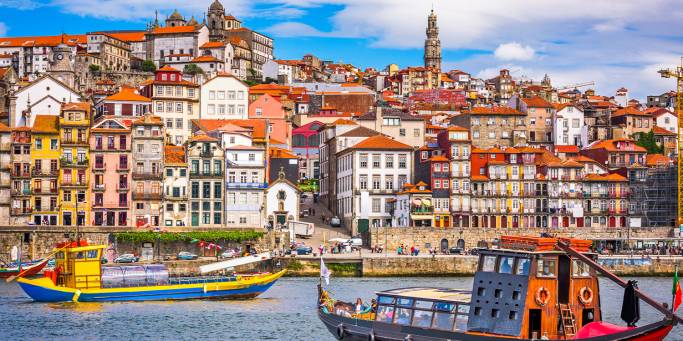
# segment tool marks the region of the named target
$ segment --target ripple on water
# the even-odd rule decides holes
[[[52,304],[34,303],[27,298],[16,284],[0,283],[0,340],[155,340],[159,339],[172,340],[224,339],[237,340],[296,340],[307,341],[334,340],[317,318],[315,311],[318,278],[284,278],[257,299],[235,301],[128,302],[98,303],[66,303]],[[351,301],[358,297],[370,300],[376,291],[409,286],[430,286],[460,288],[471,288],[472,278],[333,278],[329,288],[335,297]],[[620,304],[609,304],[620,301],[624,291],[617,286],[602,279],[602,292],[603,312],[608,320],[619,321]],[[671,302],[671,278],[639,278],[640,286],[658,300]],[[661,315],[642,304],[642,315],[641,324],[658,319]],[[683,340],[683,328],[677,326],[668,340]]]

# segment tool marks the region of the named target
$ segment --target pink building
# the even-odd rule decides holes
[[[289,116],[279,100],[272,96],[267,94],[266,94],[259,97],[249,105],[249,119],[256,119],[267,120],[269,124],[269,134],[271,139],[284,142],[289,146],[291,146],[291,137],[292,129],[289,120]]]
[[[92,201],[91,215],[93,219],[92,224],[96,226],[131,226],[132,222],[130,217],[131,192],[130,187],[132,157],[131,152],[131,121],[117,119],[110,116],[103,116],[91,127],[90,142],[90,161]]]

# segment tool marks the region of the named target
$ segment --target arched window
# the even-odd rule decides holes
[[[306,145],[306,140],[304,136],[300,134],[297,134],[292,136],[292,143],[293,147],[305,147]]]
[[[311,147],[315,147],[319,146],[319,136],[318,134],[314,134],[308,137],[308,146]]]

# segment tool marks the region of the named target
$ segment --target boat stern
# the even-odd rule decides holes
[[[18,278],[17,282],[27,295],[35,301],[42,302],[69,302],[78,300],[78,290],[75,289],[59,287],[55,286],[51,279],[47,278],[30,279],[22,278]]]

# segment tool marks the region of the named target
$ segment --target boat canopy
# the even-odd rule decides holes
[[[379,292],[375,293],[379,296],[388,296],[435,301],[441,301],[451,303],[469,304],[471,297],[471,291],[445,288],[425,287],[413,287],[407,288],[397,289]]]

